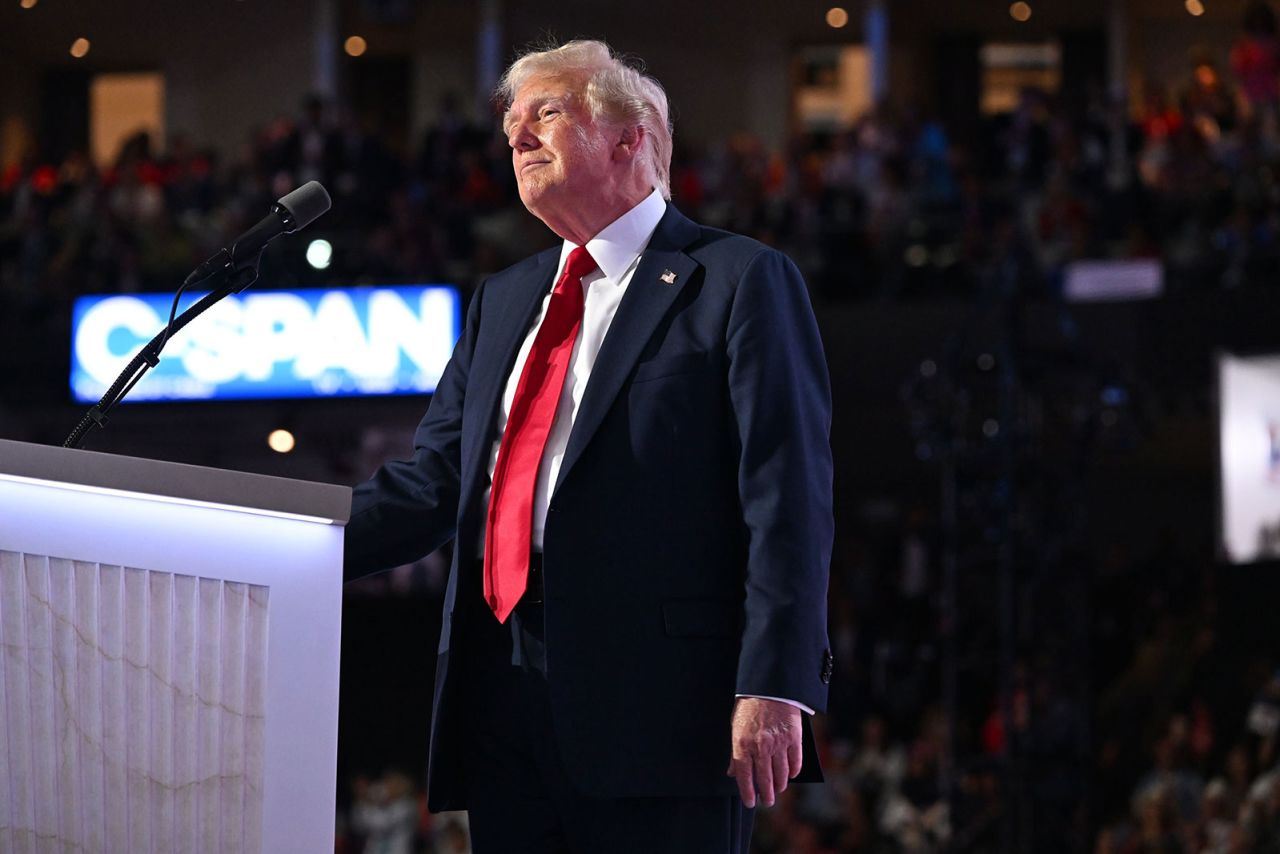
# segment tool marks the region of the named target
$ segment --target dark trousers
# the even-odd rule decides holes
[[[747,854],[755,810],[746,809],[738,796],[698,798],[598,798],[580,792],[570,783],[557,749],[549,705],[542,642],[542,605],[522,603],[505,626],[489,614],[471,622],[466,687],[465,760],[472,854]]]

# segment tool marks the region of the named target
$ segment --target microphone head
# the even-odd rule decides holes
[[[313,180],[306,183],[279,199],[278,204],[287,211],[292,221],[288,231],[293,232],[305,227],[331,208],[331,199],[324,187],[318,182]]]

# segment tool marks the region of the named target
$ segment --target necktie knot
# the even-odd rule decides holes
[[[585,247],[576,247],[569,254],[562,276],[564,280],[577,283],[585,276],[595,270],[597,265]]]

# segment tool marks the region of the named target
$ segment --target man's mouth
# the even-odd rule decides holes
[[[536,166],[546,165],[550,161],[544,160],[538,160],[536,161],[529,161],[521,164],[520,170],[522,173]]]

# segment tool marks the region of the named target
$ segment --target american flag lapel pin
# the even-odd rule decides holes
[[[671,285],[675,283],[678,275],[670,269],[665,269],[659,278],[666,284]]]

